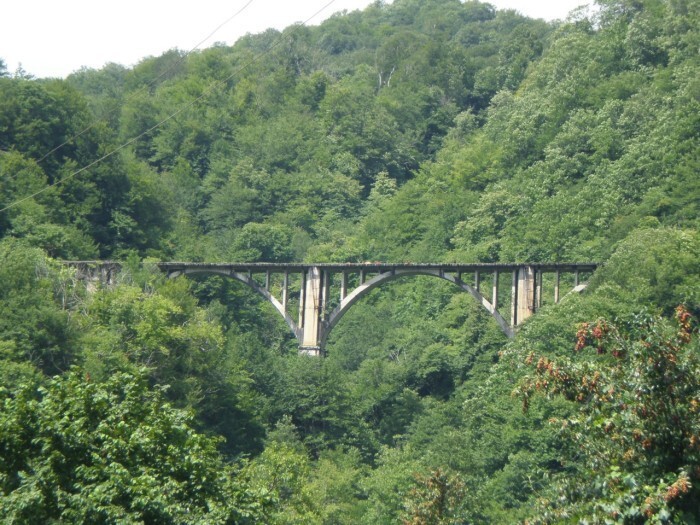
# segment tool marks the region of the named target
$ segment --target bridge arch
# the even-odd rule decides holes
[[[385,283],[407,276],[425,275],[440,278],[452,283],[475,298],[493,317],[505,335],[511,339],[514,335],[514,330],[490,301],[474,288],[453,275],[437,269],[398,269],[379,274],[359,286],[341,300],[340,304],[332,311],[324,325],[321,343],[324,346],[330,333],[347,311],[361,298],[374,289]]]
[[[167,274],[169,278],[173,278],[183,275],[201,274],[210,275],[219,275],[236,280],[244,284],[262,296],[272,304],[287,324],[296,338],[300,341],[301,331],[296,322],[289,314],[284,305],[272,294],[268,290],[261,286],[249,275],[244,273],[228,270],[221,268],[202,268],[196,267],[194,268],[187,268],[170,272]]]

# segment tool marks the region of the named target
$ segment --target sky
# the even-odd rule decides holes
[[[270,27],[281,29],[297,22],[319,23],[337,11],[363,9],[374,0],[111,0],[8,0],[0,12],[0,56],[10,73],[15,73],[20,65],[25,72],[36,77],[64,77],[83,67],[98,69],[110,61],[131,67],[147,56],[158,56],[173,47],[186,51],[206,48],[216,42],[231,44],[246,33],[259,33]],[[489,0],[499,9],[514,9],[530,17],[550,20],[566,18],[567,14],[588,0]]]

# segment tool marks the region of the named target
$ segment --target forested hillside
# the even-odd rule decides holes
[[[471,0],[396,0],[332,17],[317,27],[293,26],[187,54],[174,49],[128,69],[113,63],[99,70],[82,69],[62,81],[9,73],[0,59],[0,514],[6,523],[305,523],[329,524],[546,523],[700,523],[700,237],[698,233],[700,194],[700,4],[693,0],[603,0],[553,25]],[[241,284],[216,277],[166,280],[149,262],[160,260],[227,262],[601,262],[586,291],[545,305],[510,341],[474,298],[430,277],[399,280],[372,292],[349,311],[331,334],[325,359],[297,355],[296,341],[274,309]],[[110,259],[125,263],[116,285],[89,290],[61,260]]]

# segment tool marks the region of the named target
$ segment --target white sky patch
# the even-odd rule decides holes
[[[188,51],[196,46],[215,29],[247,4],[249,0],[116,0],[108,2],[101,0],[8,0],[0,11],[0,55],[11,74],[21,65],[24,71],[37,77],[64,77],[82,67],[100,68],[110,61],[131,67],[147,56],[157,56],[172,48]],[[208,47],[217,41],[231,44],[246,33],[259,33],[270,27],[281,29],[297,22],[305,21],[328,4],[331,0],[253,0],[251,4],[217,31],[200,49]],[[570,11],[587,2],[583,0],[491,0],[498,9],[514,9],[528,16],[549,20],[564,19]],[[315,25],[338,11],[363,9],[373,0],[336,0],[309,23]]]

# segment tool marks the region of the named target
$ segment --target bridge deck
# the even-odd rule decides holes
[[[347,263],[276,263],[256,262],[252,263],[238,262],[227,263],[187,262],[158,262],[154,264],[163,271],[170,272],[187,269],[242,271],[246,272],[251,271],[301,271],[313,268],[330,271],[357,271],[362,270],[381,273],[393,270],[443,270],[453,272],[493,271],[510,271],[527,266],[536,270],[547,271],[594,271],[600,264],[595,262],[567,263],[548,262],[544,263],[399,263],[377,262]],[[64,261],[68,265],[105,266],[113,265],[120,268],[121,263],[114,261],[93,261]]]

